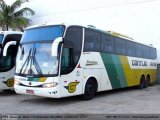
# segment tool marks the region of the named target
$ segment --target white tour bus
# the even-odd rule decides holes
[[[89,27],[80,26],[76,25],[69,25],[61,24],[59,25],[47,24],[31,27],[26,29],[21,40],[19,47],[17,56],[16,63],[15,81],[14,86],[16,93],[43,96],[47,97],[58,98],[78,95],[82,95],[82,98],[88,100],[93,98],[96,92],[109,90],[139,85],[139,87],[144,88],[156,80],[156,73],[157,65],[156,60],[157,56],[156,49],[152,47],[135,42],[128,37],[123,36],[119,34],[112,34],[111,32],[107,32]]]
[[[18,49],[18,47],[20,40],[22,36],[22,32],[12,31],[0,31],[0,90],[2,90],[13,89],[14,83],[14,79],[15,65],[16,57]]]

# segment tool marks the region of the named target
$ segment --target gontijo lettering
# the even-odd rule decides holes
[[[132,66],[147,66],[147,62],[145,61],[133,60],[132,61]]]

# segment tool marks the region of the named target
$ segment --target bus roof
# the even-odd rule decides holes
[[[9,34],[23,34],[23,32],[15,31],[0,31],[0,34],[8,35]]]
[[[74,24],[58,23],[49,22],[47,23],[48,22],[36,25],[31,26],[26,28],[26,30],[34,28],[42,27],[56,25],[63,25],[67,27],[72,26],[80,26],[86,28],[88,28],[98,31],[109,34],[113,36],[114,36],[128,40],[133,42],[145,45],[151,47],[155,47],[150,45],[152,44],[148,44],[142,43],[138,41],[137,41],[134,39],[126,35],[113,31],[107,31],[100,29],[96,28],[95,26],[89,25]]]

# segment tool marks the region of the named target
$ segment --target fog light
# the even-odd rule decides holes
[[[14,84],[17,85],[21,84],[20,83],[19,81],[15,80],[14,79]]]
[[[50,83],[43,84],[44,89],[45,88],[48,88],[57,86],[58,83],[54,82]]]

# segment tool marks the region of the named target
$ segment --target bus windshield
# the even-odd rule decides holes
[[[3,34],[0,34],[0,44],[1,42],[0,49],[0,57],[1,55],[0,60],[0,72],[6,71],[7,70],[11,68],[11,58],[8,56],[9,57],[5,56],[7,57],[3,57],[1,51],[2,53],[2,43],[4,36]]]
[[[52,56],[52,45],[54,40],[59,37],[62,37],[64,32],[64,26],[47,26],[45,27],[40,27],[36,28],[28,29],[25,31],[20,44],[17,56],[16,65],[16,74],[27,76],[54,76],[58,74],[58,61],[57,56]]]
[[[45,27],[41,27],[29,29],[25,31],[21,41],[21,43],[35,41],[39,41],[37,42],[42,41],[54,41],[56,38],[61,37],[62,37],[64,30],[64,26],[49,26]]]
[[[16,69],[16,73],[18,74],[25,75],[36,75],[40,76],[49,75],[54,75],[58,73],[58,63],[57,56],[52,56],[51,53],[52,43],[36,43],[32,44],[28,44],[20,45],[17,57]]]

